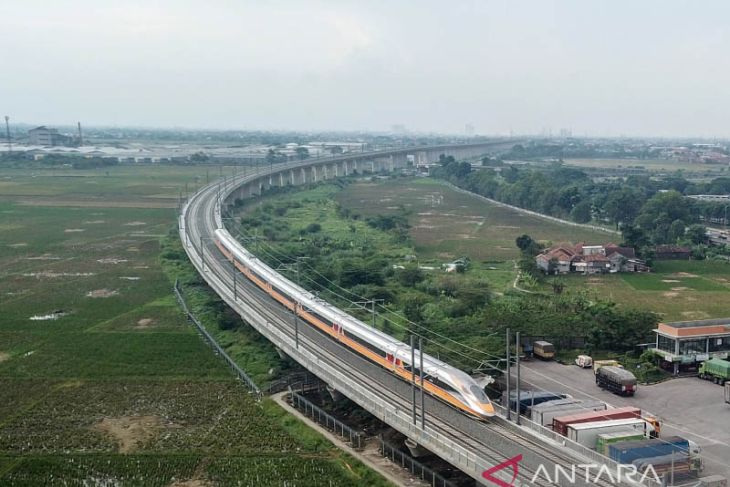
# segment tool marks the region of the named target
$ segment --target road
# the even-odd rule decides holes
[[[556,465],[567,467],[573,464],[586,463],[587,459],[576,455],[555,442],[546,441],[532,432],[517,430],[498,417],[489,422],[481,422],[461,413],[441,402],[426,395],[427,429],[451,439],[494,465],[518,455],[524,456],[520,466],[522,485],[586,485],[582,480],[572,484],[562,481],[558,484],[539,479],[533,484],[529,482],[539,465],[544,465],[551,473]],[[411,388],[409,384],[340,345],[311,327],[299,325],[300,347],[317,354],[323,363],[347,375],[348,379],[368,389],[373,396],[383,398],[402,411],[411,411]],[[212,184],[194,195],[187,208],[185,219],[185,231],[189,236],[185,249],[193,260],[197,259],[201,240],[205,257],[205,270],[202,275],[234,308],[237,301],[231,293],[233,269],[214,245],[212,237],[216,228],[215,216],[216,186]],[[292,314],[242,277],[237,278],[237,299],[256,309],[256,313],[272,326],[292,337],[294,333],[294,322]],[[598,484],[610,485],[604,480]]]
[[[703,475],[722,475],[730,478],[730,405],[724,403],[723,388],[710,382],[691,377],[674,379],[658,384],[639,387],[634,397],[622,397],[600,389],[595,384],[594,376],[591,369],[581,369],[575,366],[537,360],[524,363],[520,374],[528,388],[566,393],[580,399],[596,399],[618,407],[623,406],[635,406],[660,419],[662,423],[662,436],[666,437],[676,435],[690,439],[702,447],[705,464]]]

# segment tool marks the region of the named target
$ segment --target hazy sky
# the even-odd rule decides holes
[[[1,0],[0,9],[0,110],[18,122],[63,124],[174,126],[244,129],[387,129],[395,123],[420,131],[463,132],[465,123],[472,123],[478,133],[536,133],[549,129],[572,128],[575,134],[616,135],[687,135],[730,137],[730,4],[727,0],[677,1],[673,0],[457,1],[241,1],[111,1]]]

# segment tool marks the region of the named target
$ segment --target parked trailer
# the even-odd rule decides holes
[[[596,450],[600,453],[606,456],[609,456],[609,447],[614,444],[625,442],[630,442],[644,440],[645,437],[643,432],[639,433],[631,432],[632,433],[620,432],[614,433],[603,433],[598,435]]]
[[[617,462],[623,464],[632,464],[636,459],[647,458],[660,457],[677,452],[684,452],[689,455],[691,451],[690,443],[687,439],[677,436],[674,436],[661,439],[651,439],[639,441],[625,441],[609,445],[608,448],[608,457]]]
[[[527,414],[531,408],[546,402],[556,400],[565,399],[567,396],[563,394],[539,391],[520,391],[519,410],[521,414]],[[511,410],[516,411],[517,409],[517,398],[516,391],[510,391],[509,404]]]
[[[545,341],[535,341],[533,344],[533,356],[534,356],[543,360],[552,360],[555,355],[555,349],[554,345],[549,342]]]
[[[730,404],[730,382],[726,382],[724,388],[724,394],[725,402],[729,404]]]
[[[572,424],[568,428],[568,438],[588,448],[597,449],[598,435],[603,434],[621,432],[627,434],[642,434],[648,436],[648,425],[643,419],[637,418],[622,419]]]
[[[571,398],[551,401],[543,403],[531,408],[531,420],[548,428],[552,427],[553,419],[558,416],[564,416],[586,412],[606,410],[607,406],[604,402],[592,400],[583,401]]]
[[[701,470],[701,462],[692,461],[687,452],[675,452],[667,455],[656,457],[638,459],[631,463],[637,468],[638,473],[644,474],[648,468],[652,468],[654,473],[660,477],[665,476],[686,476],[698,474]]]
[[[635,376],[630,372],[620,367],[614,366],[603,366],[596,372],[596,383],[599,387],[624,396],[632,396],[635,394],[637,381]]]
[[[577,414],[555,417],[553,420],[553,430],[563,436],[567,436],[568,428],[569,425],[606,420],[611,420],[633,418],[641,418],[641,409],[634,407],[623,407],[621,408],[608,409],[604,411],[588,412]]]
[[[712,358],[702,363],[699,368],[698,372],[698,376],[703,379],[712,381],[723,386],[728,381],[730,381],[730,361],[716,358]]]

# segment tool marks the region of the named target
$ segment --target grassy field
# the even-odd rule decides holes
[[[610,238],[608,234],[585,229],[563,226],[553,222],[490,204],[478,198],[456,191],[437,180],[422,178],[418,179],[399,179],[376,182],[358,182],[337,195],[337,199],[342,205],[367,217],[379,214],[393,214],[407,209],[411,233],[420,262],[435,264],[449,261],[462,256],[469,256],[475,264],[474,271],[484,275],[496,289],[504,289],[510,286],[516,274],[512,260],[517,258],[519,253],[515,243],[517,237],[526,233],[538,240],[548,242],[572,241],[603,242]]]
[[[661,159],[634,160],[630,159],[585,159],[578,158],[574,159],[565,159],[565,165],[595,169],[601,168],[620,169],[635,169],[639,168],[649,172],[668,172],[681,171],[711,175],[716,177],[724,174],[726,169],[724,165],[700,164],[692,164],[687,162],[673,161]]]
[[[660,315],[664,321],[679,321],[726,317],[730,317],[730,264],[714,261],[657,261],[651,274],[628,274],[581,277],[577,275],[560,277],[572,292],[587,290],[595,295],[609,298],[621,304],[652,310]]]
[[[179,188],[187,182],[190,189],[205,182],[205,168],[156,167],[121,167],[92,171],[54,170],[0,170],[0,347],[0,485],[85,485],[184,486],[231,485],[384,485],[384,481],[291,417],[269,399],[257,404],[185,321],[172,295],[170,276],[195,276],[183,259],[161,259],[161,252],[175,251],[176,238],[167,236],[174,223]],[[245,362],[251,357],[263,369],[277,364],[262,365],[271,353],[248,329],[228,331],[231,346]],[[212,299],[198,283],[190,292],[197,309],[205,309]],[[214,329],[214,313],[204,317]],[[267,370],[254,371],[262,379]]]

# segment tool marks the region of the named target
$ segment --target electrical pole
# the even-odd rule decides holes
[[[419,369],[420,373],[421,397],[421,429],[425,429],[425,401],[424,394],[425,390],[424,383],[424,378],[423,355],[423,342],[422,337],[419,337],[419,347],[420,365]]]
[[[511,343],[511,333],[509,328],[507,328],[506,333],[506,386],[507,408],[506,419],[509,420],[511,419],[510,388],[511,364],[510,341]]]
[[[411,371],[412,379],[411,383],[412,387],[412,419],[414,426],[417,424],[416,415],[416,389],[415,366],[415,351],[414,347],[415,339],[414,335],[411,335],[410,339],[411,353]]]
[[[236,279],[237,270],[235,264],[236,263],[231,263],[232,268],[232,272],[233,288],[234,301],[237,301],[237,277]]]
[[[517,392],[517,424],[520,424],[520,412],[522,403],[520,400],[520,337],[520,333],[518,330],[517,335],[515,342],[515,364],[517,367],[517,385],[515,389]]]
[[[202,264],[202,271],[205,272],[205,261],[203,245],[203,237],[201,234],[200,239],[200,252]]]
[[[6,133],[8,150],[8,154],[10,154],[12,150],[11,138],[10,134],[9,125],[9,116],[6,115],[4,118],[5,118],[6,126]]]

